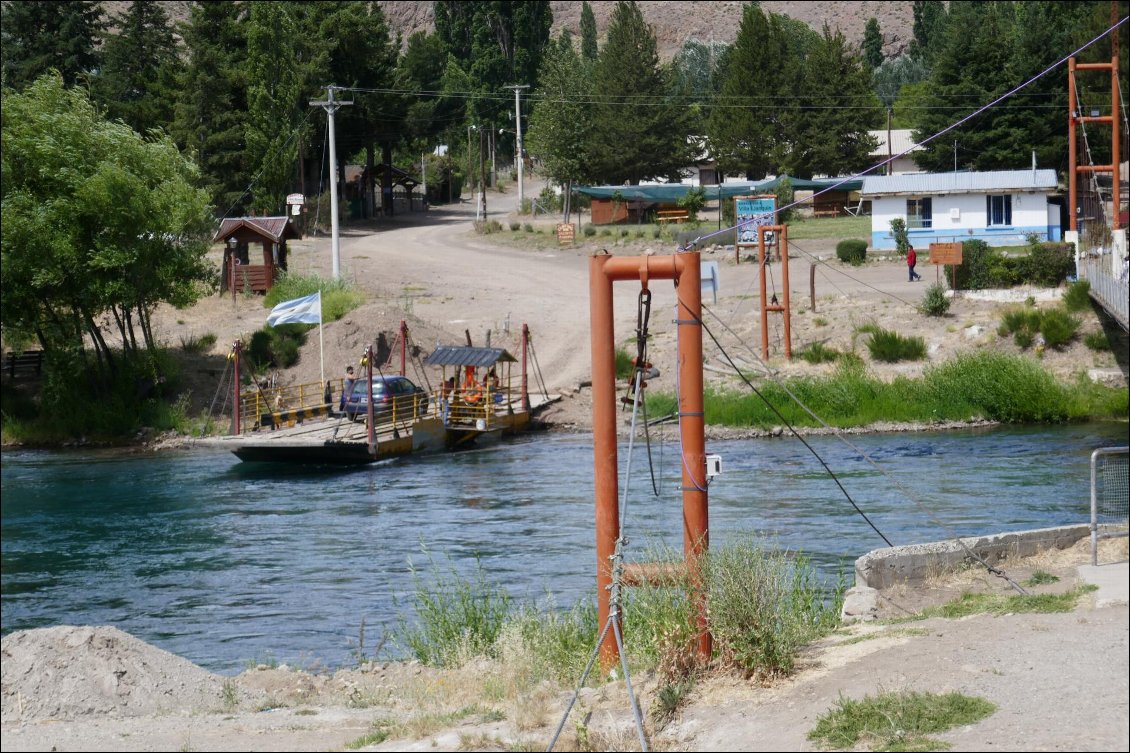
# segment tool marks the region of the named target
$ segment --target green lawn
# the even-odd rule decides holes
[[[871,235],[871,216],[852,217],[799,219],[789,223],[788,234],[789,238],[798,240],[815,239],[849,239],[853,238],[870,241]]]

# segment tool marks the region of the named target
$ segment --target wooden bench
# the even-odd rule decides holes
[[[659,210],[656,214],[656,223],[672,222],[679,223],[686,222],[689,218],[689,213],[687,209],[674,209],[670,210]]]
[[[42,372],[44,356],[44,350],[30,350],[19,353],[12,353],[4,354],[1,370],[13,379],[18,375],[30,375],[39,376]]]
[[[841,203],[821,202],[813,203],[813,217],[838,217],[844,205]]]

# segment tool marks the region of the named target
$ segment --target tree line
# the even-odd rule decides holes
[[[98,324],[107,317],[128,344],[148,344],[147,314],[158,301],[190,301],[208,278],[201,265],[211,216],[281,212],[285,195],[303,185],[306,161],[320,164],[326,138],[324,113],[309,104],[334,83],[354,104],[338,111],[337,134],[342,161],[410,164],[445,143],[446,155],[429,158],[428,183],[463,180],[471,127],[497,135],[500,153],[514,155],[513,84],[528,84],[527,150],[555,183],[609,184],[676,178],[694,161],[710,156],[722,174],[752,178],[784,173],[803,177],[850,174],[868,167],[875,140],[867,133],[889,121],[924,139],[1045,68],[1110,25],[1109,2],[1033,2],[913,3],[914,36],[906,55],[884,59],[882,28],[871,18],[861,46],[748,2],[732,45],[689,40],[671,62],[660,62],[655,35],[635,2],[617,2],[601,39],[590,4],[583,3],[578,40],[567,31],[552,39],[549,2],[435,2],[435,32],[416,32],[402,44],[376,2],[196,2],[177,25],[157,2],[135,1],[111,19],[95,1],[6,3],[0,23],[0,82],[3,86],[4,329],[83,350],[84,334],[104,364],[114,356],[99,344]],[[1066,70],[1062,67],[915,156],[923,170],[1023,168],[1034,150],[1040,165],[1066,168]],[[1093,79],[1079,82],[1087,105],[1109,108],[1109,83]],[[1109,40],[1082,53],[1082,60],[1110,59]],[[134,195],[159,186],[177,205]],[[1101,150],[1109,137],[1092,128],[1092,149]],[[62,282],[63,271],[82,269],[81,281]]]

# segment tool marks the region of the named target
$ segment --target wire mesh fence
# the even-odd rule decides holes
[[[1092,565],[1098,565],[1098,541],[1102,539],[1128,536],[1128,519],[1130,515],[1130,498],[1128,490],[1130,447],[1097,448],[1091,455],[1091,541]]]

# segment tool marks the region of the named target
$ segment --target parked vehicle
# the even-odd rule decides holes
[[[388,421],[393,418],[394,407],[396,418],[410,420],[427,412],[428,404],[428,394],[406,377],[398,376],[373,376],[372,381],[372,392],[374,403],[374,422]],[[369,393],[364,379],[359,379],[354,384],[345,406],[345,412],[351,421],[362,420],[367,414]]]

